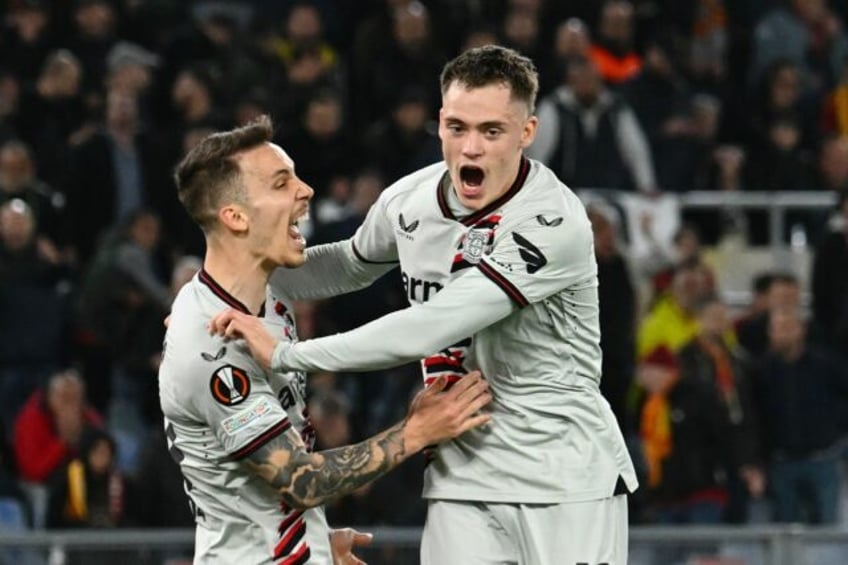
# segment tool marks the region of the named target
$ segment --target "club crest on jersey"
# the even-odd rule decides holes
[[[210,391],[215,401],[225,406],[234,406],[243,402],[248,397],[250,390],[250,380],[245,370],[231,365],[225,365],[216,370],[213,374],[210,380]]]
[[[466,235],[463,245],[463,257],[468,263],[477,264],[480,260],[486,250],[489,234],[480,230],[471,229]]]
[[[479,263],[483,256],[491,253],[494,241],[495,231],[499,224],[501,215],[492,215],[471,226],[465,234],[460,242],[458,250],[454,257],[451,269],[451,273],[470,267]]]

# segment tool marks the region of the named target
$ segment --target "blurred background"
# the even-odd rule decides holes
[[[177,201],[171,169],[204,135],[271,113],[277,137],[315,193],[307,236],[311,245],[350,237],[382,189],[407,173],[441,159],[437,128],[440,68],[464,49],[494,42],[512,47],[533,59],[540,71],[539,136],[527,154],[551,167],[584,200],[593,226],[599,270],[604,367],[602,391],[614,409],[640,473],[642,488],[631,498],[632,564],[845,564],[848,560],[845,466],[848,424],[848,83],[848,2],[841,0],[346,0],[210,2],[167,0],[0,0],[0,563],[183,563],[192,553],[192,523],[178,468],[171,460],[163,437],[156,379],[166,316],[175,292],[200,269],[204,240]],[[310,410],[321,450],[359,440],[399,420],[422,381],[417,364],[370,375],[319,374],[310,376]],[[326,507],[330,524],[377,528],[376,546],[364,553],[370,563],[414,563],[426,506],[420,498],[422,460],[414,459],[379,482]],[[323,302],[296,305],[300,339],[348,330],[407,304],[399,275],[394,271],[367,290]]]

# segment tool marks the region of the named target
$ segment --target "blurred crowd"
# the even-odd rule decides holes
[[[814,257],[809,289],[795,273],[776,267],[755,277],[749,308],[732,310],[722,300],[715,270],[703,250],[733,232],[755,247],[769,238],[766,217],[727,210],[685,217],[668,251],[634,262],[625,241],[620,211],[598,200],[589,205],[599,269],[604,365],[603,387],[638,462],[643,487],[633,499],[633,521],[640,523],[693,523],[752,520],[752,502],[766,502],[762,520],[837,522],[846,426],[848,317],[848,3],[834,0],[317,0],[183,2],[176,0],[3,0],[0,45],[0,422],[3,428],[0,522],[36,527],[190,526],[178,469],[170,459],[161,429],[156,378],[166,317],[174,294],[199,270],[204,239],[177,202],[171,169],[204,136],[270,112],[278,128],[276,137],[315,192],[308,234],[310,245],[350,237],[385,185],[441,157],[437,130],[439,70],[447,60],[468,47],[497,42],[531,56],[540,70],[539,133],[528,155],[545,162],[572,188],[613,189],[654,198],[687,191],[832,191],[841,203],[834,211],[796,210],[792,223],[803,226]],[[409,399],[421,382],[417,365],[366,375],[312,374],[310,412],[322,450],[355,441],[403,417]],[[328,506],[330,523],[422,525],[421,461],[412,461],[380,482]],[[296,314],[301,339],[347,330],[406,304],[399,276],[393,272],[367,290],[319,303],[299,303]]]

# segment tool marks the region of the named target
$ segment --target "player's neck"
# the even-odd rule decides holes
[[[266,297],[266,286],[269,274],[262,264],[254,257],[231,247],[214,246],[210,243],[204,261],[204,269],[207,273],[217,284],[234,298],[247,307],[250,312],[255,314],[259,312]]]

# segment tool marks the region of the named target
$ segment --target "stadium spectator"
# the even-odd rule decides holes
[[[582,19],[572,17],[560,22],[555,31],[553,50],[551,60],[547,69],[540,69],[540,95],[545,96],[561,84],[563,77],[567,77],[569,62],[576,59],[584,59],[588,57],[590,42],[590,31]]]
[[[756,274],[752,279],[751,284],[751,297],[746,307],[736,318],[734,322],[734,328],[738,335],[740,327],[745,325],[749,321],[757,317],[769,309],[768,301],[769,289],[774,279],[774,275],[770,270]]]
[[[691,189],[691,184],[687,186],[679,168],[687,163],[687,154],[691,149],[687,141],[694,137],[695,131],[692,115],[692,98],[688,83],[679,69],[678,59],[680,50],[675,44],[681,40],[669,32],[655,34],[647,43],[644,55],[644,63],[640,71],[621,85],[621,94],[636,115],[649,142],[658,184],[667,190],[680,191]]]
[[[635,76],[641,68],[643,63],[641,58],[634,50],[635,31],[634,12],[633,4],[626,0],[607,0],[603,5],[597,28],[597,34],[589,50],[589,56],[597,68],[600,76],[608,84],[617,85]]]
[[[751,68],[748,75],[751,80],[758,81],[769,66],[778,59],[785,58],[803,70],[807,88],[820,94],[823,90],[831,87],[840,75],[841,65],[848,53],[848,36],[838,18],[829,8],[827,0],[788,0],[782,5],[777,5],[757,22],[754,32]]]
[[[105,430],[94,428],[86,429],[80,439],[78,455],[57,471],[51,481],[47,524],[47,528],[114,528],[123,524],[126,507],[127,491],[125,480],[115,467],[117,458],[115,441]]]
[[[57,191],[38,178],[34,160],[30,148],[23,142],[12,140],[0,146],[0,205],[14,199],[20,199],[28,205],[33,217],[36,232],[40,238],[45,239],[54,247],[68,243],[63,230],[66,219],[66,200],[65,195]]]
[[[769,470],[770,492],[774,501],[774,520],[781,522],[800,522],[833,525],[838,519],[841,440],[845,437],[844,419],[834,416],[845,412],[848,396],[848,374],[843,363],[827,350],[808,346],[806,342],[806,325],[797,308],[780,308],[770,311],[768,322],[769,350],[757,367],[754,378],[756,403],[762,422],[761,427]]]
[[[739,343],[755,361],[769,350],[769,319],[772,311],[783,309],[801,309],[801,287],[797,277],[789,273],[774,273],[768,286],[766,302],[768,308],[738,324],[736,329]]]
[[[49,3],[41,0],[32,0],[24,2],[19,2],[7,7],[7,17],[3,23],[4,28],[0,42],[0,61],[4,67],[11,70],[20,80],[26,83],[34,81],[47,56],[56,46],[56,36]]]
[[[74,137],[79,135],[89,118],[84,106],[81,87],[82,67],[79,59],[66,49],[57,49],[49,54],[42,67],[34,85],[24,88],[19,99],[18,119],[16,125],[20,136],[32,149],[36,162],[36,168],[43,180],[52,186],[62,187],[68,165],[70,146]]]
[[[695,313],[695,307],[710,291],[707,277],[700,263],[691,260],[681,264],[675,269],[669,292],[660,297],[639,324],[637,335],[637,358],[641,359],[663,345],[674,354],[698,333],[699,326]]]
[[[573,60],[569,65],[565,84],[540,101],[538,110],[539,126],[536,140],[528,149],[528,155],[547,164],[568,186],[594,188],[636,189],[650,193],[658,189],[648,141],[632,109],[620,96],[605,87],[593,63],[589,60]]]
[[[63,364],[67,356],[68,327],[70,323],[67,299],[67,289],[71,271],[48,241],[37,239],[33,214],[27,204],[21,200],[13,199],[0,206],[0,312],[4,314],[0,318],[0,419],[6,432],[12,431],[16,416],[33,391],[44,385],[49,375]]]
[[[395,179],[406,175],[421,167],[437,162],[440,157],[439,145],[436,133],[437,126],[430,118],[430,104],[423,89],[413,86],[407,86],[399,92],[393,105],[390,117],[381,119],[371,126],[363,137],[363,149],[362,154],[367,164],[376,167],[385,179]]]
[[[326,41],[322,15],[317,6],[307,2],[294,2],[288,14],[282,35],[272,33],[262,40],[261,49],[266,53],[272,72],[270,87],[275,94],[271,105],[278,120],[279,134],[285,136],[292,135],[299,125],[311,102],[325,91],[343,91],[344,66],[342,56]]]
[[[355,54],[352,63],[352,71],[354,75],[352,98],[358,121],[372,122],[384,114],[386,108],[390,108],[400,87],[411,85],[423,88],[427,98],[433,105],[440,97],[433,77],[439,76],[440,68],[447,56],[442,49],[442,42],[435,32],[431,15],[428,8],[420,2],[414,0],[409,2],[398,2],[390,8],[391,22],[387,35],[379,38],[362,38],[362,41],[380,45],[378,52],[371,52],[372,47],[362,47],[361,54]],[[361,59],[370,51],[373,56]]]
[[[66,370],[53,375],[43,388],[33,393],[19,414],[14,427],[14,447],[19,475],[22,481],[45,484],[52,474],[79,452],[81,438],[87,429],[101,427],[103,418],[86,403],[84,382],[74,370]]]
[[[68,203],[67,215],[73,218],[87,217],[86,221],[71,221],[69,231],[76,248],[79,264],[83,267],[87,266],[106,232],[120,223],[133,211],[143,206],[157,206],[164,197],[160,196],[161,186],[167,178],[155,140],[151,139],[140,122],[138,112],[138,100],[130,93],[112,89],[107,96],[105,125],[72,150],[70,169],[65,185]],[[92,171],[99,171],[98,175],[92,175]]]
[[[340,94],[332,90],[324,90],[314,96],[307,102],[303,114],[298,117],[299,126],[287,135],[278,135],[277,139],[290,153],[293,159],[298,163],[299,173],[310,179],[316,192],[316,200],[326,197],[335,178],[352,176],[354,165],[359,162],[358,145],[350,135],[346,123]]]

